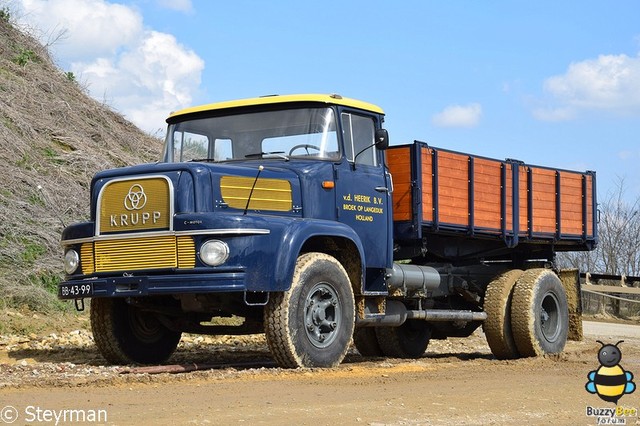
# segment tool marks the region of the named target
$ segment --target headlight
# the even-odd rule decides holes
[[[219,240],[208,240],[201,246],[200,251],[200,258],[202,261],[204,263],[211,266],[217,266],[222,264],[228,259],[229,255],[229,249],[228,245],[224,242]]]
[[[80,261],[79,254],[73,249],[69,249],[71,250],[66,251],[64,258],[64,269],[67,274],[73,274],[77,269],[79,265]]]

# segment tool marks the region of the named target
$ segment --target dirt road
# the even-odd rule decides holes
[[[501,424],[541,424],[594,425],[598,419],[586,416],[587,407],[615,407],[586,392],[587,373],[598,368],[596,339],[614,343],[624,339],[621,366],[640,377],[640,327],[585,323],[585,341],[570,342],[563,355],[512,361],[497,361],[491,356],[482,333],[478,331],[472,338],[432,342],[424,358],[413,361],[390,359],[362,359],[354,349],[340,367],[327,370],[283,370],[275,367],[261,337],[217,339],[188,336],[170,362],[182,364],[189,363],[232,362],[235,366],[174,375],[123,374],[123,369],[105,366],[83,331],[70,336],[55,336],[65,344],[52,344],[46,339],[0,344],[0,422],[17,418],[16,424],[70,424],[83,415],[107,424],[188,424],[201,425],[254,424],[362,425]],[[622,397],[619,406],[640,409],[639,391]],[[627,424],[640,424],[635,416],[625,418]]]

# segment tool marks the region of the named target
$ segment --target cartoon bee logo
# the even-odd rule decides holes
[[[604,343],[600,341],[596,341],[602,345],[598,354],[598,359],[601,365],[598,369],[588,373],[588,381],[585,386],[587,391],[593,394],[597,394],[602,400],[615,403],[625,394],[630,394],[634,392],[636,387],[635,383],[632,381],[633,377],[632,373],[624,370],[619,364],[622,358],[622,352],[617,346],[624,341],[620,341],[614,345]]]

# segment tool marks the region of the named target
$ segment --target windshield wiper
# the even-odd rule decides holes
[[[189,162],[213,162],[220,161],[213,158],[202,158],[200,159],[193,159],[187,161]]]
[[[245,158],[257,158],[255,157],[263,158],[267,155],[272,155],[283,159],[287,161],[290,160],[288,156],[284,155],[284,151],[275,151],[273,152],[262,152],[245,155]]]

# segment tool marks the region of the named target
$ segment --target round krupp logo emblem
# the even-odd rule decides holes
[[[146,204],[147,198],[142,186],[139,184],[134,184],[130,189],[124,200],[124,208],[130,211],[142,209]]]

